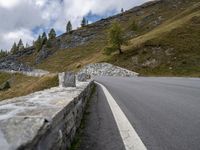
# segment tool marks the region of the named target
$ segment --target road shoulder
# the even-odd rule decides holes
[[[110,108],[103,92],[100,86],[96,85],[96,89],[88,103],[82,122],[81,126],[76,136],[75,142],[73,144],[71,150],[121,150],[125,150],[125,148],[119,132],[113,116]]]

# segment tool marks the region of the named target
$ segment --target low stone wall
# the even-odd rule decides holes
[[[14,150],[18,149],[35,150],[65,150],[69,148],[72,141],[75,135],[76,131],[80,124],[86,103],[90,96],[94,86],[93,80],[89,82],[77,82],[77,87],[73,87],[65,88],[58,87],[43,91],[34,93],[30,95],[22,97],[12,99],[0,102],[0,149],[5,150]]]
[[[38,69],[34,69],[31,71],[21,71],[7,70],[1,70],[0,68],[0,72],[5,72],[13,74],[16,73],[20,73],[28,76],[37,77],[41,77],[45,75],[49,74],[49,72],[44,70]]]

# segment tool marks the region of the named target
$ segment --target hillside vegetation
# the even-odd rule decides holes
[[[34,92],[39,91],[53,87],[58,86],[58,76],[53,75],[49,76],[37,77],[31,77],[20,74],[15,74],[1,73],[0,71],[0,85],[7,81],[9,81],[11,88],[9,89],[0,91],[0,101],[3,100],[16,97],[21,96],[27,95]]]
[[[200,0],[160,0],[162,1],[151,2],[117,15],[78,29],[73,33],[87,34],[91,34],[93,35],[91,39],[83,44],[62,49],[56,47],[53,49],[54,53],[45,59],[40,64],[35,64],[34,61],[36,53],[25,57],[21,57],[20,60],[29,64],[35,67],[53,72],[59,72],[69,70],[78,70],[86,64],[100,62],[107,62],[138,72],[142,75],[147,76],[189,76],[200,77]],[[116,52],[109,56],[103,54],[103,51],[107,44],[107,32],[111,25],[115,21],[119,22],[123,29],[124,37],[129,41],[127,46],[123,47],[124,54],[120,55]],[[62,40],[67,43],[71,41],[72,35],[69,33],[61,36]]]

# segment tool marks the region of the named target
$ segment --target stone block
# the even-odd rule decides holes
[[[81,82],[84,82],[88,80],[89,78],[90,80],[90,75],[89,75],[85,73],[81,73],[77,75],[77,80]]]
[[[71,72],[67,72],[59,74],[59,83],[61,87],[76,87],[76,77],[75,73]]]

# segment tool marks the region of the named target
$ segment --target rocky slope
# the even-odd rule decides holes
[[[53,72],[60,72],[68,70],[77,70],[90,63],[102,62],[107,62],[138,72],[143,75],[165,75],[200,76],[198,72],[200,68],[199,60],[200,56],[199,52],[200,42],[200,25],[199,21],[200,11],[200,0],[156,0],[134,8],[119,14],[99,21],[82,28],[75,30],[70,33],[65,33],[57,38],[53,41],[51,41],[51,49],[44,46],[40,52],[36,52],[33,48],[14,56],[8,56],[10,57],[14,57],[16,61],[25,63],[33,68],[37,68],[47,70]],[[122,55],[115,54],[108,56],[103,55],[103,50],[107,43],[107,30],[114,20],[120,23],[124,32],[124,36],[130,41],[128,46],[123,47],[124,54]],[[138,26],[133,29],[133,21]]]
[[[28,56],[34,53],[35,50],[34,47],[29,47],[31,48],[28,48],[22,51],[17,52],[16,54],[7,56],[8,57],[2,58],[0,60],[0,70],[7,70],[22,71],[32,71],[32,68],[26,64],[21,62],[19,59],[19,58],[23,56],[24,57]]]
[[[130,71],[126,69],[106,63],[97,63],[95,64],[90,64],[86,66],[82,69],[80,70],[79,74],[83,74],[82,73],[90,75],[95,77],[96,76],[106,76],[123,77],[135,77],[139,75],[138,73]]]

